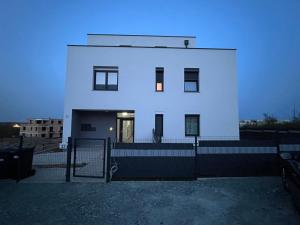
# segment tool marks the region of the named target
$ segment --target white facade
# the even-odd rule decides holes
[[[88,45],[68,45],[67,70],[65,93],[63,142],[67,142],[67,137],[79,135],[72,131],[72,127],[79,126],[75,120],[71,121],[74,110],[97,111],[134,111],[134,140],[137,142],[141,140],[152,140],[152,130],[155,125],[155,113],[163,114],[163,139],[170,141],[176,141],[191,140],[191,137],[185,137],[185,114],[200,114],[200,131],[199,138],[203,140],[239,140],[239,132],[238,103],[236,64],[236,49],[207,49],[195,48],[195,37],[182,37],[111,35],[88,35]],[[93,66],[118,67],[118,91],[107,91],[93,90],[94,81]],[[184,92],[184,68],[199,68],[199,92]],[[155,92],[155,67],[164,67],[164,92]],[[184,44],[184,40],[189,40],[188,49]],[[106,138],[98,136],[96,130],[92,137]],[[168,46],[166,47],[153,47],[155,46]],[[115,123],[113,129],[117,129]],[[123,45],[132,45],[126,47]]]

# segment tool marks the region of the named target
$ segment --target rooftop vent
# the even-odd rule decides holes
[[[189,40],[184,40],[184,44],[186,48],[188,48],[189,42]]]

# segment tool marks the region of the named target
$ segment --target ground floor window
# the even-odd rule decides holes
[[[186,115],[185,116],[185,136],[199,136],[199,118],[200,116],[196,114],[188,114]]]
[[[159,137],[162,137],[163,135],[163,114],[156,114],[155,117],[155,135]]]

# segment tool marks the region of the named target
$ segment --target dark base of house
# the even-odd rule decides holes
[[[192,181],[197,179],[198,178],[192,177],[193,178],[189,177],[115,177],[117,178],[113,178],[112,181]]]

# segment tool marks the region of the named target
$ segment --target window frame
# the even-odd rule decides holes
[[[119,75],[118,67],[104,67],[94,66],[93,69],[93,90],[96,91],[118,91]],[[104,89],[102,89],[96,88],[97,84],[96,83],[97,79],[96,78],[98,72],[106,73],[105,74],[105,80]],[[109,89],[108,79],[109,73],[116,73],[117,77],[117,80],[116,89]]]
[[[158,92],[164,92],[164,67],[156,67],[155,72],[155,91]],[[162,90],[158,90],[157,87],[157,83],[160,83],[156,80],[158,80],[157,77],[158,79],[157,75],[158,77],[158,72],[162,72]]]
[[[198,68],[184,68],[184,92],[191,93],[199,93],[200,91],[199,83],[201,82],[199,82],[200,78],[200,69]],[[197,89],[196,91],[192,91],[186,90],[185,85],[186,82],[195,82],[196,84]],[[186,80],[186,72],[197,72],[197,80]]]
[[[200,115],[198,114],[185,114],[185,136],[189,137],[193,137],[195,136],[199,137],[200,135]],[[187,125],[186,120],[188,117],[192,118],[196,118],[197,120],[197,134],[195,135],[191,134],[187,134]]]
[[[162,124],[161,125],[161,137],[163,137],[163,132],[164,134],[163,130],[164,132],[164,114],[160,113],[156,113],[158,114],[155,114],[155,133],[156,131],[156,123],[157,119],[156,121],[157,117],[161,117]]]

